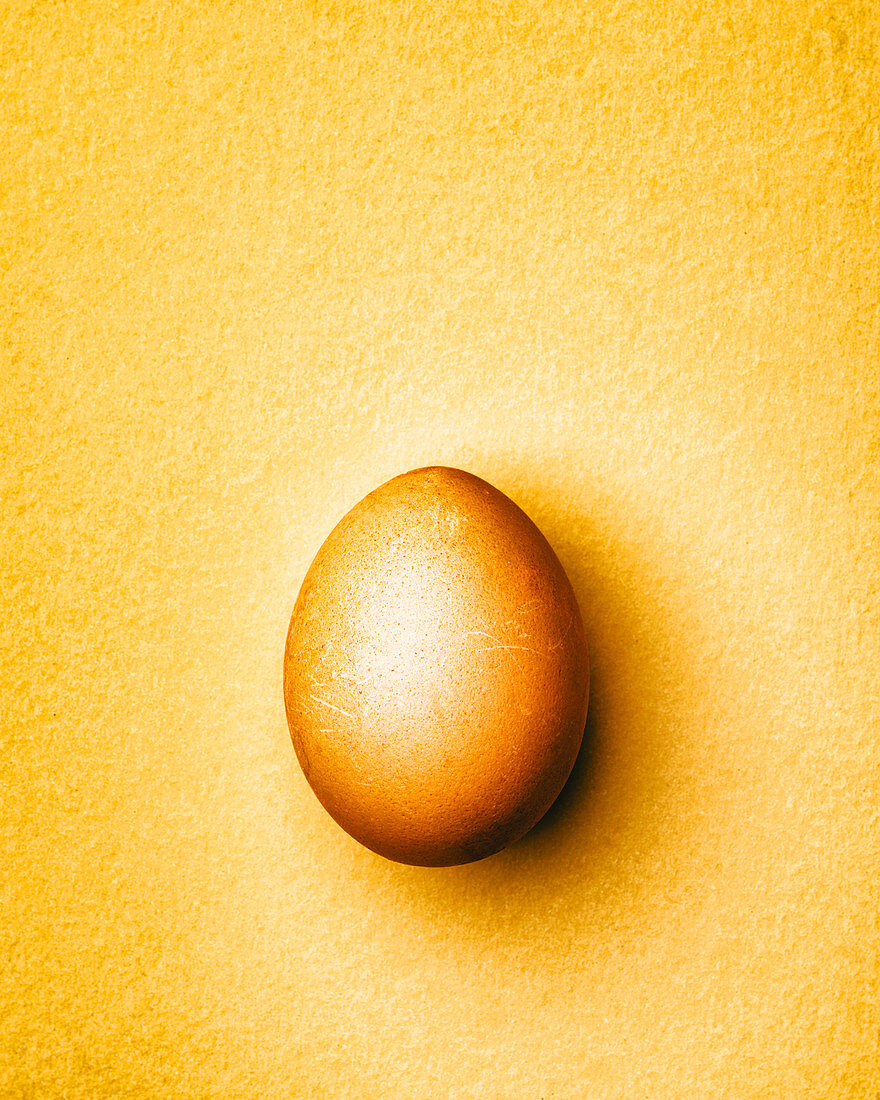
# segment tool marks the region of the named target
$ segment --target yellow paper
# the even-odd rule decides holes
[[[878,1086],[878,691],[880,246],[878,6],[865,2],[732,5],[636,1],[624,5],[200,4],[13,4],[1,18],[3,154],[0,158],[3,554],[3,781],[0,787],[0,1095],[18,1098],[484,1098],[875,1097]],[[582,602],[594,671],[587,745],[561,801],[531,835],[501,855],[467,867],[431,870],[392,865],[358,846],[321,810],[294,761],[280,696],[284,633],[303,572],[332,525],[365,493],[398,472],[435,462],[467,468],[498,486],[531,514],[557,550]]]

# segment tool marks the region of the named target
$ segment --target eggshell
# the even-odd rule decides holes
[[[436,866],[472,862],[499,851],[527,832],[553,803],[569,775],[583,738],[588,696],[588,656],[581,616],[570,582],[548,542],[525,513],[500,491],[470,473],[448,467],[427,467],[400,475],[370,493],[335,526],[308,570],[294,608],[285,650],[283,695],[295,752],[306,778],[326,810],[348,833],[374,852],[403,863]]]

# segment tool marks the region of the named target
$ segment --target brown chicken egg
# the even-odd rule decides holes
[[[427,467],[399,475],[366,496],[332,530],[306,574],[292,615],[284,658],[284,699],[294,749],[307,780],[326,810],[348,833],[374,852],[403,863],[432,866],[466,863],[493,854],[519,838],[540,819],[558,795],[572,769],[584,733],[589,679],[587,649],[580,612],[569,580],[545,537],[519,507],[487,482],[456,468]]]

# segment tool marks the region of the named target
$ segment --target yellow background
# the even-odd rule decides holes
[[[3,737],[0,1012],[0,1094],[12,1097],[875,1097],[878,1093],[878,651],[880,103],[878,7],[872,3],[625,3],[610,5],[7,4],[0,29],[4,83],[0,207],[2,229]],[[484,863],[436,871],[393,865],[357,846],[322,811],[295,764],[279,690],[285,629],[303,571],[340,514],[387,477],[428,462],[462,466],[498,485],[531,514],[558,551],[581,599],[594,663],[588,745],[558,806],[527,839]]]

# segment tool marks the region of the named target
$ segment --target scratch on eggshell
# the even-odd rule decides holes
[[[339,707],[318,696],[312,695],[309,698],[314,702],[321,704],[333,710],[350,719],[352,719],[353,715]]]
[[[486,638],[495,644],[488,647],[481,647],[481,652],[486,652],[501,649],[505,651],[511,658],[518,669],[523,672],[522,666],[512,651],[517,650],[538,653],[534,648],[520,645],[506,644],[499,639],[484,631],[471,631],[466,633],[465,637],[474,637],[481,636]]]

